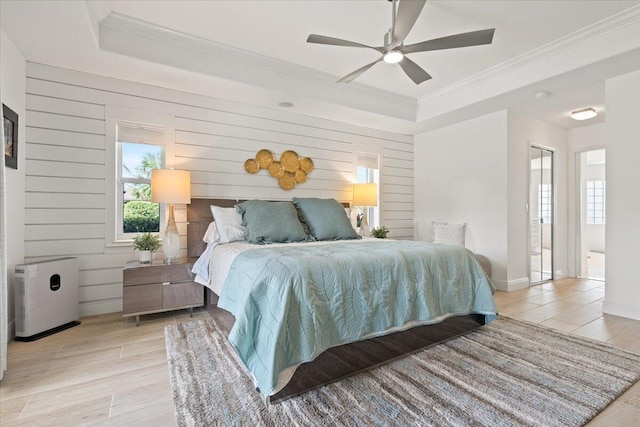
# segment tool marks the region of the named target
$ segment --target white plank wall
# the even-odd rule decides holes
[[[319,197],[350,201],[354,168],[354,145],[383,144],[380,205],[382,223],[391,230],[390,238],[413,239],[413,137],[300,115],[278,109],[268,109],[32,63],[28,63],[27,72],[25,253],[27,262],[61,256],[75,256],[79,258],[81,285],[81,316],[122,311],[122,266],[137,256],[130,247],[105,246],[106,198],[106,178],[115,171],[107,170],[106,149],[105,125],[105,110],[108,105],[171,115],[175,117],[174,157],[166,162],[192,172],[192,197],[289,200],[293,197]],[[251,176],[243,170],[243,162],[265,147],[278,155],[289,148],[314,160],[315,168],[307,182],[290,191],[280,190],[276,180],[263,171]],[[176,221],[186,247],[186,206],[176,206]]]

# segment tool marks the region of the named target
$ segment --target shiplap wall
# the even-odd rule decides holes
[[[107,169],[106,146],[115,142],[105,140],[105,109],[110,106],[167,114],[175,117],[175,141],[171,141],[173,156],[166,163],[192,172],[192,197],[289,200],[293,197],[330,197],[350,202],[354,168],[354,147],[382,146],[381,197],[381,223],[391,230],[390,238],[413,238],[413,137],[380,131],[273,109],[268,109],[187,93],[32,63],[27,63],[27,72],[25,257],[27,262],[61,256],[77,256],[80,264],[81,316],[120,311],[122,306],[122,267],[128,261],[137,258],[131,247],[105,245],[107,176],[115,172]],[[256,175],[248,175],[243,168],[243,162],[265,147],[278,155],[289,148],[314,159],[315,167],[307,182],[288,192],[279,188],[276,180],[263,171]],[[186,248],[186,209],[177,205],[176,220]]]

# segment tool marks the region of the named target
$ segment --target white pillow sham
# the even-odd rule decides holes
[[[433,243],[437,243],[457,245],[465,248],[466,223],[458,224],[450,224],[446,223],[432,222],[433,236]]]
[[[210,207],[214,220],[217,225],[217,230],[222,244],[240,240],[244,240],[244,230],[242,226],[242,217],[240,213],[236,211],[235,207],[227,208],[211,205]]]
[[[215,221],[212,221],[208,226],[208,227],[203,238],[203,241],[208,244],[213,243],[219,243],[220,239],[220,236],[217,230],[217,225]]]
[[[433,237],[432,222],[425,221],[421,220],[416,220],[414,224],[414,236],[415,240],[428,242],[433,243]]]

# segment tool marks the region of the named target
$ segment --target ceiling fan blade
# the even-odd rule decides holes
[[[339,83],[349,83],[369,69],[374,65],[382,60],[382,58],[381,58],[377,60],[360,68],[349,74],[337,81]]]
[[[401,0],[399,3],[396,17],[391,49],[392,48],[399,46],[404,40],[412,29],[426,2],[426,0]]]
[[[405,56],[399,64],[403,70],[411,79],[415,84],[419,84],[423,82],[432,78],[429,74],[418,65],[414,62],[409,59]]]
[[[465,47],[488,44],[492,43],[495,28],[489,29],[458,34],[430,40],[410,45],[403,46],[399,49],[404,53],[409,53],[429,51],[445,49]]]
[[[382,48],[370,46],[350,41],[321,35],[312,34],[308,36],[307,41],[308,43],[312,43],[329,45],[351,47],[356,47],[367,48],[375,50],[381,53],[385,52],[382,49]]]

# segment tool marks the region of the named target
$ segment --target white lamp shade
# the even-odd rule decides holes
[[[361,184],[353,184],[353,206],[377,206],[378,202],[377,184],[373,183],[365,183]]]
[[[155,203],[163,203],[186,204],[191,202],[190,183],[190,171],[167,169],[152,170],[151,177],[151,188],[152,192],[151,201]]]

